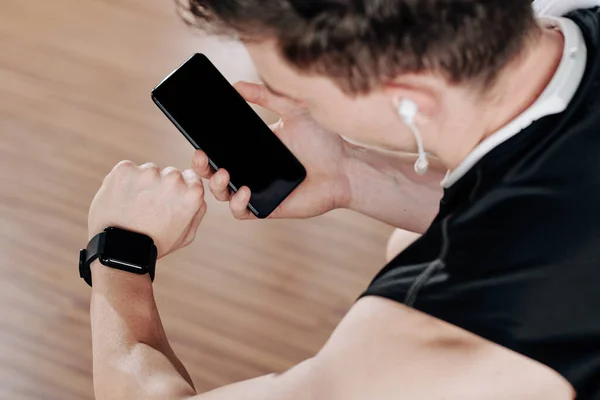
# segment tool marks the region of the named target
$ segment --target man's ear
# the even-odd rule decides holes
[[[427,124],[427,122],[441,111],[441,102],[442,84],[439,78],[413,74],[414,75],[403,75],[402,77],[386,83],[383,90],[386,96],[390,98],[390,103],[398,110],[399,101],[402,99],[408,99],[413,102],[418,110],[415,122],[418,124]]]

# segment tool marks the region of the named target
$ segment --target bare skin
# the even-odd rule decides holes
[[[378,298],[365,298],[355,304],[324,346],[314,357],[280,375],[270,375],[226,387],[198,396],[189,376],[169,345],[154,300],[150,278],[107,268],[96,262],[92,265],[93,287],[91,310],[93,341],[95,393],[97,399],[240,400],[378,399],[507,399],[569,399],[574,396],[568,384],[550,369],[450,325],[402,305]],[[151,164],[138,167],[130,162],[122,162],[109,174],[92,204],[89,221],[90,237],[105,226],[117,226],[152,235],[161,258],[191,242],[206,210],[201,181],[187,170],[183,175],[170,167],[161,171]]]
[[[94,263],[92,270],[94,284],[91,309],[92,319],[95,393],[97,399],[299,400],[312,399],[350,400],[425,399],[573,399],[574,391],[567,381],[549,368],[439,320],[386,299],[367,297],[355,304],[317,355],[283,374],[266,376],[197,395],[189,376],[168,343],[156,308],[150,278],[116,271]],[[309,217],[336,207],[351,208],[404,229],[422,232],[432,219],[441,192],[432,184],[443,169],[452,169],[483,138],[519,114],[537,97],[552,75],[562,51],[562,36],[554,32],[546,32],[507,70],[493,96],[479,100],[466,88],[452,87],[436,76],[400,77],[387,87],[362,99],[346,98],[325,78],[300,76],[278,59],[269,42],[248,47],[263,77],[287,95],[289,103],[306,110],[306,114],[320,127],[321,136],[300,129],[294,133],[276,132],[304,162],[309,162],[308,154],[318,148],[308,144],[330,140],[329,153],[315,154],[307,184],[278,211],[277,217]],[[202,183],[195,174],[147,165],[139,167],[127,162],[119,164],[105,180],[91,207],[89,218],[90,237],[111,224],[153,236],[162,257],[190,243],[206,210]],[[413,144],[390,104],[396,97],[409,96],[419,103],[422,114],[419,121],[427,148],[439,158],[441,165],[422,181],[409,174],[411,159],[406,156],[388,158],[344,145],[329,132],[338,132],[356,140],[395,149],[410,150]],[[232,197],[223,190],[227,179],[219,180],[205,166],[200,152],[194,158],[195,172],[210,178],[209,186],[217,198],[228,201],[236,218],[248,218],[245,208],[249,194],[245,188]],[[262,90],[256,99],[246,92],[246,98],[260,104],[275,104]],[[340,168],[331,168],[329,157],[338,157]],[[509,93],[516,93],[509,102],[501,100]],[[366,186],[360,187],[366,176],[371,178]],[[330,179],[342,180],[335,185]]]
[[[301,161],[307,170],[307,178],[273,214],[270,218],[303,218],[316,216],[337,208],[349,208],[394,226],[400,226],[415,232],[424,232],[436,215],[442,190],[439,184],[447,171],[442,164],[434,161],[427,175],[421,178],[414,173],[413,167],[416,157],[411,154],[384,153],[360,148],[343,141],[339,135],[329,132],[316,123],[303,107],[299,107],[294,101],[271,93],[263,84],[239,83],[235,87],[248,102],[264,107],[280,115],[281,120],[271,126],[273,131]],[[209,180],[209,188],[217,200],[229,202],[232,213],[237,219],[256,219],[247,207],[250,196],[250,188],[242,187],[234,197],[228,188],[229,174],[224,168],[215,173],[209,165],[207,156],[201,151],[196,151],[193,161],[194,170],[204,178]],[[397,199],[402,199],[402,208],[398,207]]]
[[[388,262],[395,258],[399,254],[418,239],[421,235],[417,233],[412,232],[400,229],[396,229],[391,236],[388,242],[386,250],[386,258]]]

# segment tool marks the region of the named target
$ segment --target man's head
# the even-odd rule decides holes
[[[409,97],[417,103],[421,114],[428,120],[435,115],[442,119],[442,102],[458,100],[444,93],[444,88],[459,87],[466,93],[481,93],[481,89],[492,85],[507,65],[518,56],[537,29],[530,0],[180,0],[190,21],[209,31],[238,37],[245,43],[263,80],[273,90],[304,103],[315,119],[328,128],[349,137],[389,147],[409,149],[415,144],[408,133],[403,141],[389,135],[398,130],[398,119],[392,105],[401,97]]]

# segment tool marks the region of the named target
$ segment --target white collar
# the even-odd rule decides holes
[[[464,176],[475,164],[496,147],[511,138],[536,121],[546,116],[561,113],[568,107],[582,81],[587,63],[587,49],[583,35],[578,25],[568,18],[544,17],[540,20],[545,25],[560,29],[564,36],[564,49],[562,59],[554,76],[546,88],[535,102],[520,115],[501,129],[487,138],[476,147],[455,170],[449,172],[441,183],[442,187],[449,188]]]
[[[579,9],[591,8],[595,6],[600,6],[600,0],[534,0],[533,4],[533,8],[536,13],[541,16],[563,16],[569,12]]]

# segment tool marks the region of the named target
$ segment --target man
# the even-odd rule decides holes
[[[136,259],[146,266],[191,242],[205,212],[202,183],[194,172],[120,162],[105,180],[89,211],[90,249],[100,241],[131,262],[92,261],[90,277],[84,267],[81,274],[93,285],[91,305],[96,399],[298,400],[309,399],[546,399],[600,399],[600,271],[597,262],[600,252],[600,183],[597,177],[600,142],[600,8],[579,9],[562,18],[536,21],[530,4],[523,0],[322,0],[189,0],[190,21],[242,39],[266,85],[241,84],[236,87],[247,100],[277,112],[283,119],[272,128],[308,168],[308,179],[277,211],[275,217],[295,218],[315,216],[336,208],[349,208],[423,236],[382,270],[317,355],[280,375],[270,375],[198,395],[191,380],[167,342],[153,298],[151,276],[137,269]],[[242,188],[232,197],[227,190],[228,171],[211,172],[205,155],[198,151],[193,161],[196,173],[209,180],[209,187],[217,199],[228,202],[235,217],[247,220],[250,188]],[[156,254],[143,256],[151,241],[156,245]],[[418,158],[398,152],[416,149]],[[123,249],[122,242],[137,244]]]

